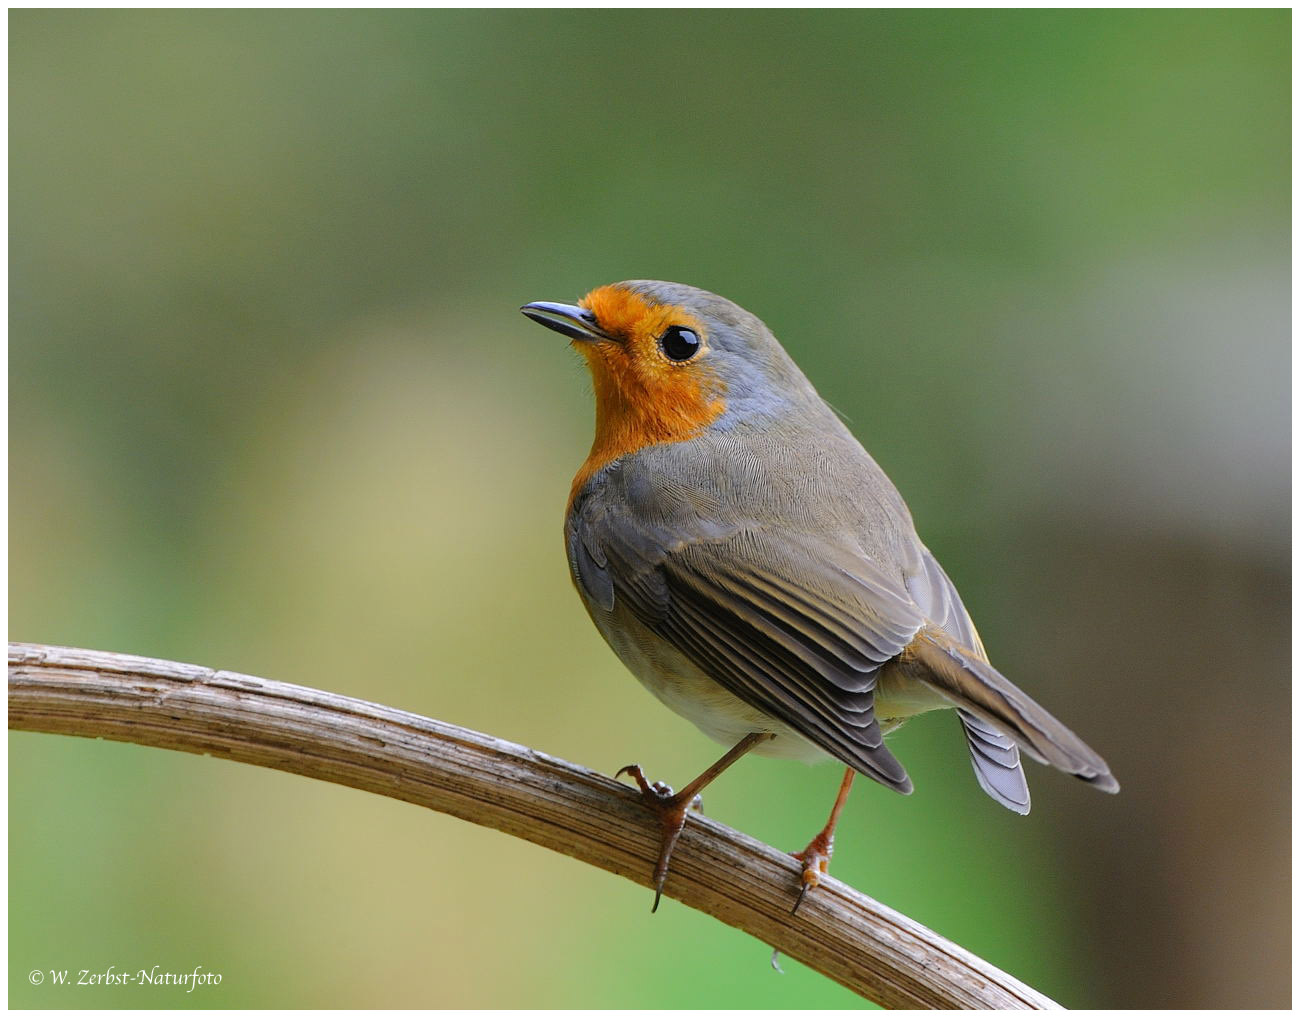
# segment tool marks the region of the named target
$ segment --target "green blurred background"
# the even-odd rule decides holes
[[[1034,813],[1020,820],[978,791],[952,716],[923,717],[893,739],[918,788],[910,799],[860,784],[841,828],[834,873],[1072,1006],[1287,1006],[1290,999],[1289,370],[1290,12],[12,12],[10,22],[10,638],[169,657],[340,691],[487,731],[608,772],[632,760],[679,784],[719,750],[643,692],[601,642],[570,588],[559,533],[569,481],[591,438],[590,390],[577,357],[515,309],[632,276],[682,280],[722,293],[761,315],[894,479],[976,617],[994,660],[1105,754],[1125,788],[1115,799],[1033,765]],[[761,943],[672,902],[652,918],[645,889],[502,835],[392,801],[246,766],[117,744],[18,733],[10,737],[9,1001],[13,1006],[856,1007],[858,998],[792,962],[777,976]],[[708,813],[774,844],[799,848],[825,819],[839,771],[750,758],[708,792]],[[215,991],[30,987],[28,970],[153,966],[223,973]]]

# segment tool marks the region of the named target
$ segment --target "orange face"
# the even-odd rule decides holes
[[[596,400],[596,436],[589,456],[574,481],[573,494],[595,473],[614,460],[649,445],[683,441],[697,435],[725,411],[724,385],[709,364],[707,335],[699,319],[679,306],[653,304],[640,294],[611,285],[592,290],[579,304],[593,314],[601,331],[613,338],[594,342],[580,341],[574,344],[585,356],[591,369]],[[700,341],[700,350],[688,360],[674,360],[662,349],[661,338],[673,326],[691,330]]]

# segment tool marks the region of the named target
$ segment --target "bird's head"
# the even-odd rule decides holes
[[[540,301],[522,306],[524,315],[570,338],[591,368],[597,409],[595,454],[600,450],[605,461],[649,445],[687,440],[710,428],[730,428],[741,422],[771,419],[817,395],[762,321],[732,302],[701,289],[670,282],[638,280],[606,285],[592,291],[575,305]]]

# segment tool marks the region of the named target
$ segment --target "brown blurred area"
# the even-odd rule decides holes
[[[1289,648],[1278,636],[1289,631],[1290,574],[1284,563],[1236,546],[1098,530],[1093,521],[1069,517],[1036,522],[1026,536],[1032,555],[1015,567],[1019,597],[1008,613],[1040,635],[1034,651],[1008,647],[1002,663],[1020,673],[1049,663],[1077,680],[1059,687],[1057,702],[1064,715],[1104,718],[1106,756],[1124,785],[1114,808],[1073,814],[1061,825],[1058,848],[1068,861],[1096,949],[1098,1007],[1265,1008],[1286,1006],[1291,968],[1291,854],[1290,767]],[[1030,562],[1052,561],[1050,589]],[[1053,808],[1039,796],[1035,809]]]

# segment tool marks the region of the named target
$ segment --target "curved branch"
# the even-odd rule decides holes
[[[309,688],[181,663],[111,653],[27,644],[9,644],[9,727],[15,729],[110,739],[231,759],[308,776],[407,801],[509,833],[649,886],[659,834],[632,790],[603,775],[503,740],[391,708]],[[790,912],[800,868],[790,856],[704,817],[692,815],[673,858],[665,894],[749,933],[867,998],[887,1006],[919,1008],[1056,1008],[1051,1000],[937,934],[834,879],[827,879],[794,917]]]

